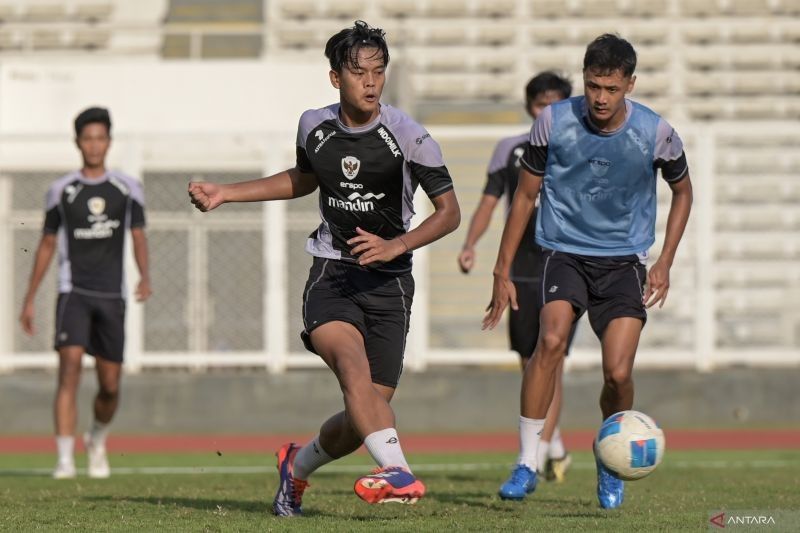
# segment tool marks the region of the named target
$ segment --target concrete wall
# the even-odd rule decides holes
[[[341,395],[333,375],[327,370],[292,371],[282,375],[245,370],[204,373],[176,372],[151,372],[124,377],[121,409],[114,425],[115,433],[170,433],[193,432],[254,433],[314,432],[322,420],[341,407]],[[688,371],[641,371],[636,374],[637,397],[635,407],[654,416],[663,426],[705,428],[710,427],[783,426],[800,424],[800,396],[796,392],[799,369],[731,369],[705,374]],[[405,373],[393,403],[402,431],[515,431],[517,423],[520,374],[514,370],[446,368],[419,374]],[[52,431],[51,403],[56,379],[53,371],[19,372],[0,377],[0,434],[36,433],[46,434]],[[566,428],[594,428],[601,422],[597,401],[600,390],[600,369],[570,372],[565,378],[565,405],[561,423]],[[80,428],[87,427],[96,381],[89,371],[84,375],[80,399]]]

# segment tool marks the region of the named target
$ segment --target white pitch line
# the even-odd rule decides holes
[[[275,466],[211,466],[183,467],[165,466],[161,467],[144,466],[142,467],[112,467],[113,474],[124,475],[187,475],[210,474],[276,474]],[[734,460],[730,461],[720,460],[706,460],[690,461],[682,460],[667,463],[661,468],[695,469],[760,468],[800,467],[800,460],[754,460],[750,461]],[[456,472],[490,470],[505,470],[512,466],[508,463],[433,463],[414,465],[413,470],[417,472]],[[30,468],[26,469],[0,469],[0,476],[49,476],[53,471],[48,468]],[[326,465],[319,473],[361,473],[370,469],[370,465],[334,465]],[[572,468],[583,470],[595,469],[594,461],[577,461],[572,464]],[[79,474],[86,474],[85,469],[78,469]]]

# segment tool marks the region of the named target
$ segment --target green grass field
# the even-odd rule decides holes
[[[415,506],[396,505],[370,506],[360,501],[352,491],[353,480],[370,469],[369,456],[357,455],[330,465],[315,475],[304,499],[304,517],[283,520],[268,514],[277,481],[272,455],[159,455],[129,454],[111,456],[113,475],[109,480],[92,480],[80,475],[76,480],[56,481],[47,477],[54,457],[46,455],[0,455],[0,531],[329,531],[558,531],[562,530],[605,531],[707,531],[710,512],[722,509],[795,510],[800,518],[800,451],[706,452],[668,452],[664,462],[650,478],[627,484],[624,507],[613,511],[600,510],[595,499],[595,473],[591,454],[578,453],[565,484],[542,483],[524,502],[502,502],[496,495],[497,486],[506,478],[513,454],[430,454],[409,456],[417,474],[428,486],[428,495]]]

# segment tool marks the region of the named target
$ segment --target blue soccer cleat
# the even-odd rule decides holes
[[[499,488],[499,496],[504,500],[521,500],[528,494],[535,490],[537,482],[537,474],[526,465],[517,464],[512,471],[510,478]]]
[[[593,450],[595,457],[598,478],[597,491],[598,500],[602,509],[611,509],[619,507],[623,503],[624,495],[624,481],[615,476],[612,471],[605,467],[598,458],[594,442],[593,445]]]
[[[308,486],[307,481],[294,478],[293,472],[293,465],[295,457],[300,447],[294,443],[289,443],[282,446],[276,454],[278,460],[277,465],[279,473],[279,486],[273,504],[273,513],[278,516],[287,517],[298,516],[302,514],[301,506],[303,493]]]

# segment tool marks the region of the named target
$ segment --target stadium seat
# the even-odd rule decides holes
[[[766,21],[760,21],[756,20],[743,25],[736,24],[731,26],[729,32],[729,38],[732,43],[745,44],[767,43],[775,40],[776,29],[774,24]]]
[[[503,76],[503,77],[491,75],[489,76],[481,76],[477,81],[475,91],[475,96],[480,99],[486,99],[494,101],[507,101],[519,99],[519,88],[517,82],[513,77]]]
[[[530,7],[530,13],[534,20],[542,18],[556,18],[567,17],[571,15],[570,4],[561,0],[531,0]]]
[[[744,46],[729,50],[730,54],[730,62],[733,67],[740,70],[759,70],[780,69],[781,65],[782,55],[775,47]]]
[[[381,9],[383,14],[388,17],[397,18],[411,18],[423,15],[423,10],[420,2],[416,0],[383,0],[381,4]]]
[[[727,58],[721,51],[719,47],[699,46],[693,46],[691,47],[686,47],[684,54],[684,60],[687,67],[692,70],[716,70],[725,67],[725,63]]]
[[[581,67],[582,56],[570,52],[570,51],[556,48],[551,51],[547,50],[540,50],[533,53],[530,67],[532,71],[547,70],[553,70],[563,72],[579,71]]]
[[[92,50],[107,48],[111,38],[111,34],[108,30],[100,29],[80,29],[75,32],[71,44],[73,48]]]
[[[516,9],[518,3],[514,0],[494,0],[490,2],[478,2],[475,11],[476,16],[483,18],[509,18],[517,16]]]
[[[7,4],[3,3],[5,4],[0,4],[0,22],[8,22],[13,20],[17,18],[18,14],[16,5],[12,4]]]
[[[746,17],[757,16],[767,16],[771,14],[771,0],[727,0],[727,13],[736,16],[742,16]]]
[[[91,3],[79,4],[75,7],[74,16],[77,20],[93,23],[104,22],[109,20],[113,12],[114,7],[111,3],[105,2],[99,3]]]
[[[510,45],[515,41],[517,33],[513,27],[505,25],[487,25],[479,27],[477,34],[477,43],[482,45],[495,46]]]
[[[361,17],[366,5],[365,0],[336,0],[327,3],[327,15],[341,19],[350,20],[350,21],[358,19]]]
[[[454,94],[459,93],[462,97],[467,96],[472,96],[471,90],[470,77],[465,75],[430,75],[426,76],[416,76],[414,80],[414,85],[417,95],[420,99],[435,100],[453,100]]]
[[[637,51],[637,71],[643,71],[648,72],[665,70],[669,67],[671,59],[669,49],[665,48],[648,48],[640,47]]]
[[[317,46],[320,43],[319,32],[313,29],[307,29],[302,27],[292,26],[287,26],[278,29],[275,33],[279,44],[282,48],[293,48],[304,49]]]
[[[715,26],[709,27],[709,25],[703,24],[694,24],[692,25],[687,25],[681,29],[682,38],[687,43],[701,45],[718,43],[722,40],[719,27]]]
[[[488,72],[513,74],[516,63],[516,57],[505,54],[480,55],[474,59],[475,69],[480,72]]]
[[[580,11],[581,15],[589,18],[612,19],[619,16],[619,3],[615,0],[583,0],[580,4],[578,11]]]
[[[460,25],[456,26],[443,26],[428,27],[421,33],[417,32],[417,42],[423,42],[430,45],[449,46],[461,45],[467,42],[467,33],[466,28]],[[424,36],[424,40],[420,40],[420,36]]]
[[[680,4],[681,14],[686,18],[702,16],[716,16],[722,14],[720,3],[718,0],[680,0]]]
[[[693,100],[689,101],[685,104],[689,116],[694,119],[704,121],[721,119],[730,116],[726,103],[718,100],[712,100]]]
[[[64,5],[60,3],[30,3],[24,6],[22,13],[23,19],[30,22],[51,22],[64,21],[66,18],[66,9]]]
[[[4,51],[15,50],[21,47],[19,41],[17,34],[13,30],[5,29],[0,29],[0,51]]]
[[[650,18],[651,17],[660,17],[666,15],[668,3],[661,0],[637,0],[631,2],[627,14],[636,17]]]
[[[633,93],[634,98],[655,98],[667,96],[670,90],[671,77],[665,74],[648,73],[637,77]]]
[[[42,29],[35,29],[30,34],[30,39],[31,47],[35,50],[49,50],[63,48],[64,46],[62,32],[58,30]]]
[[[566,28],[559,25],[549,24],[544,25],[537,25],[531,29],[530,34],[532,42],[540,45],[557,46],[561,46],[565,44],[574,43],[578,42],[575,31],[571,31],[575,28]]]
[[[460,18],[466,16],[468,13],[468,4],[467,0],[436,0],[436,1],[429,3],[426,14],[431,17],[454,18]]]
[[[415,70],[434,73],[465,72],[470,71],[469,56],[460,52],[441,51],[434,54],[427,55],[421,54],[412,54],[411,59]]]
[[[300,20],[317,17],[320,13],[320,3],[312,0],[283,0],[280,4],[279,10],[282,16],[289,19],[296,19]]]
[[[667,44],[667,40],[668,28],[661,24],[636,24],[631,27],[627,33],[634,44],[637,48],[643,45],[651,46],[656,45],[663,45]]]

